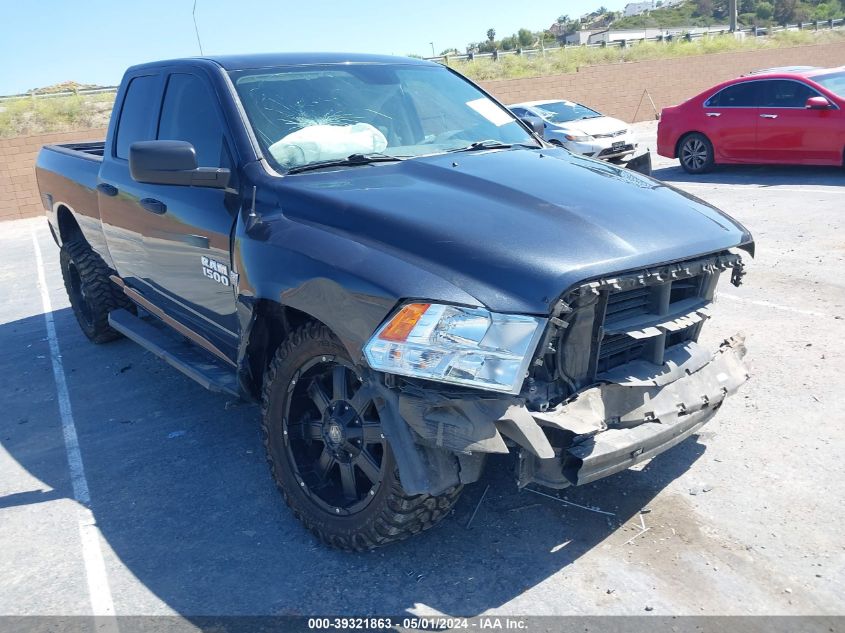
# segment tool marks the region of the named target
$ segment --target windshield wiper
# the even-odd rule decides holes
[[[490,149],[506,149],[514,147],[522,147],[536,149],[540,147],[539,145],[532,145],[521,143],[514,143],[510,144],[491,139],[474,142],[467,146],[459,148],[448,150],[449,153],[460,152],[466,152]]]
[[[368,154],[356,153],[342,159],[334,159],[316,162],[294,167],[287,170],[286,174],[292,174],[324,168],[339,166],[355,166],[364,165],[381,162],[394,162],[403,160],[405,158],[376,153]]]

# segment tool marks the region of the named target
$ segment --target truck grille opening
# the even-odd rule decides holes
[[[600,374],[635,360],[646,360],[662,365],[665,349],[696,339],[700,321],[670,332],[664,332],[650,337],[636,337],[618,330],[632,331],[652,329],[662,315],[670,318],[673,314],[702,306],[706,303],[702,296],[704,285],[704,274],[688,278],[667,281],[625,290],[610,291],[607,298],[595,374]]]
[[[570,395],[582,388],[604,379],[616,380],[627,370],[618,368],[629,364],[650,363],[659,366],[664,364],[668,350],[679,351],[678,347],[697,340],[703,323],[709,315],[709,307],[721,272],[730,271],[735,275],[743,270],[740,255],[725,251],[716,254],[587,281],[569,290],[561,297],[562,309],[557,315],[565,325],[556,327],[557,339],[551,342],[541,363],[537,363],[533,376],[537,382],[546,381],[554,384],[558,394]],[[631,366],[631,372],[651,371],[640,366]]]

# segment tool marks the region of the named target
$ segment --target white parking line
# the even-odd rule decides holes
[[[90,493],[85,473],[75,425],[52,312],[52,307],[45,276],[42,255],[34,228],[31,233],[35,254],[38,278],[50,351],[53,373],[57,392],[62,429],[74,496],[78,504],[78,522],[91,607],[94,616],[112,616],[115,612],[100,543],[100,533],[90,508]],[[116,623],[112,620],[108,628],[116,631]]]
[[[833,315],[815,311],[798,309],[790,306],[777,304],[764,300],[754,300],[730,294],[718,292],[716,298],[724,298],[730,300],[759,306],[772,308],[780,310],[808,316],[812,316],[826,318],[834,318]]]

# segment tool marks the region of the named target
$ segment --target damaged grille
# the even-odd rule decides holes
[[[540,363],[544,367],[554,366],[555,372],[547,372],[547,377],[562,385],[564,392],[570,393],[602,379],[602,375],[634,361],[644,361],[662,366],[667,349],[697,340],[703,322],[709,315],[709,308],[720,273],[731,268],[737,281],[743,273],[740,256],[725,252],[717,255],[585,283],[562,296],[559,320],[563,322],[547,353],[554,355],[554,359]]]
[[[665,349],[695,339],[703,317],[702,310],[709,301],[702,295],[706,275],[702,274],[690,278],[666,281],[627,290],[610,291],[607,298],[597,362],[596,373],[600,374],[635,360],[641,359],[662,365]],[[674,325],[671,332],[665,332],[666,326],[661,321],[661,317],[675,317],[683,320]],[[661,322],[662,328],[658,328],[655,322]]]

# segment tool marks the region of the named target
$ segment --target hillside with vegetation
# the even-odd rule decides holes
[[[9,137],[103,127],[107,126],[115,96],[114,92],[86,95],[75,95],[48,97],[25,97],[0,101],[0,137]]]
[[[768,26],[772,24],[794,24],[800,22],[822,21],[845,16],[845,12],[840,0],[738,0],[738,20],[742,26]],[[709,26],[715,24],[727,24],[729,20],[728,0],[691,0],[678,5],[665,8],[661,7],[640,15],[629,17],[621,17],[612,22],[614,28],[624,29],[631,28],[656,27]]]
[[[696,27],[729,24],[728,0],[689,0],[663,8],[662,1],[658,0],[656,8],[636,16],[624,17],[620,11],[610,11],[603,6],[585,15],[575,18],[567,14],[560,15],[549,27],[541,30],[522,28],[510,35],[498,39],[495,28],[487,28],[485,39],[467,44],[466,52],[481,53],[543,47],[552,47],[569,35],[581,30]],[[845,0],[738,0],[738,20],[741,27],[766,26],[785,24],[808,23],[816,20],[823,21],[845,17]],[[441,55],[460,53],[456,47],[441,51]]]
[[[497,62],[488,57],[479,57],[466,61],[448,60],[448,65],[476,81],[535,77],[578,72],[579,68],[593,65],[632,62],[700,55],[821,44],[832,42],[845,42],[845,31],[841,30],[816,32],[805,30],[779,32],[770,37],[749,37],[738,39],[728,35],[720,35],[688,41],[683,38],[676,38],[669,42],[638,42],[625,47],[587,47],[575,46],[548,49],[542,54],[501,56]]]

